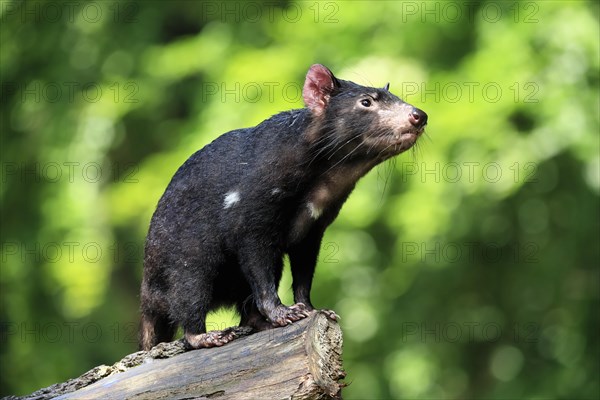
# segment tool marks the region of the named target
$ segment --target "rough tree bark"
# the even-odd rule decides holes
[[[42,389],[22,398],[10,397],[6,399],[34,400],[57,399],[232,399],[328,399],[341,398],[341,390],[345,385],[342,381],[345,375],[341,365],[342,337],[340,326],[321,313],[315,313],[311,317],[286,327],[265,331],[250,335],[247,329],[238,328],[242,337],[222,347],[190,351],[186,351],[181,341],[160,344],[149,351],[130,354],[112,366],[99,366],[77,378]]]

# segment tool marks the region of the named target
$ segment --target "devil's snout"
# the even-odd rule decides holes
[[[408,119],[411,124],[415,127],[419,129],[425,126],[427,122],[428,117],[426,113],[423,111],[415,107],[413,107],[413,108],[409,115]]]

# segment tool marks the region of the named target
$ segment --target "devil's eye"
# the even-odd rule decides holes
[[[360,104],[365,107],[370,107],[372,103],[371,104],[371,100],[367,99],[364,99],[360,101]]]

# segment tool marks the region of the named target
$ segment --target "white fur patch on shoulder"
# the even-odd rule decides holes
[[[274,188],[273,190],[272,188],[271,194],[274,195],[280,194],[283,191],[279,188]]]
[[[323,210],[315,206],[316,205],[312,202],[308,202],[307,205],[308,211],[309,209],[310,215],[311,217],[316,220],[317,219],[322,215]]]
[[[236,192],[229,192],[225,195],[224,200],[224,209],[230,208],[231,207],[235,204],[240,201],[240,196],[239,192],[235,191]]]

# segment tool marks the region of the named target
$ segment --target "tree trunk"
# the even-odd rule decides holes
[[[43,389],[22,398],[27,400],[56,398],[63,399],[236,399],[322,399],[341,398],[342,380],[345,375],[341,365],[342,337],[340,326],[321,313],[315,313],[311,317],[284,327],[249,335],[246,328],[235,328],[244,336],[222,347],[185,351],[182,341],[160,344],[149,351],[130,354],[112,366],[99,366],[78,378]]]

